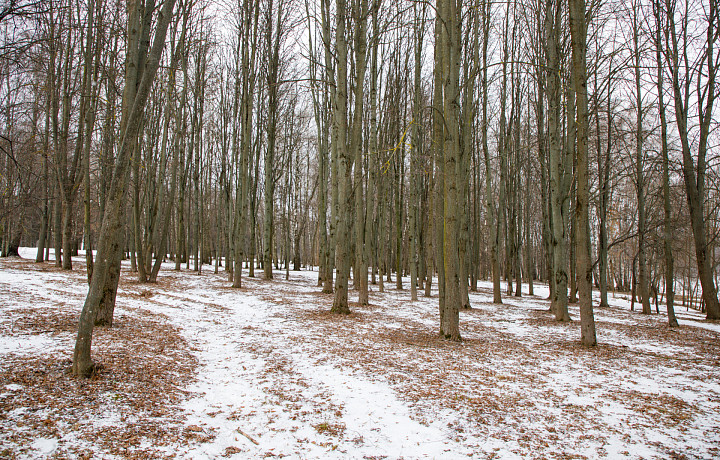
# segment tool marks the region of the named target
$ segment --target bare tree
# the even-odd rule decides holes
[[[445,58],[441,69],[435,68],[435,72],[442,72],[444,133],[443,146],[444,204],[443,225],[444,229],[443,240],[443,256],[445,276],[445,288],[444,311],[441,318],[440,336],[450,340],[457,341],[461,339],[459,329],[459,310],[462,302],[459,283],[467,280],[459,280],[459,266],[458,241],[459,232],[458,191],[459,180],[457,171],[460,151],[460,94],[459,79],[461,54],[460,33],[462,12],[461,3],[456,0],[437,0],[438,19],[441,23],[440,43],[436,43],[443,51]]]
[[[708,142],[711,126],[713,109],[717,95],[715,81],[720,63],[720,53],[715,54],[714,46],[720,33],[718,2],[712,1],[708,4],[686,2],[684,11],[677,11],[679,4],[672,0],[665,0],[665,62],[671,77],[677,127],[682,149],[682,171],[689,208],[691,225],[695,246],[696,263],[708,319],[720,319],[720,306],[713,277],[712,263],[707,236],[707,225],[705,212]],[[700,12],[704,35],[692,36],[689,26],[691,15]],[[694,97],[697,110],[697,128],[689,127],[689,113],[693,106],[690,101]],[[697,47],[696,59],[691,59],[692,45]],[[691,145],[691,136],[698,136]],[[679,31],[676,16],[680,19]],[[696,5],[697,9],[690,7]]]
[[[668,134],[664,97],[664,80],[662,55],[663,43],[662,27],[663,29],[662,6],[659,0],[653,0],[653,8],[656,30],[653,38],[655,43],[657,71],[658,110],[660,118],[661,128],[662,167],[663,175],[662,181],[664,217],[663,224],[663,244],[665,263],[665,295],[669,327],[678,327],[678,322],[674,310],[674,286],[675,282],[674,267],[674,259],[672,247],[673,236],[672,231],[672,211],[670,194]]]
[[[363,187],[362,129],[362,125],[364,106],[364,86],[366,67],[368,0],[353,0],[353,17],[356,24],[354,42],[355,54],[355,71],[356,77],[354,91],[354,103],[352,129],[349,148],[354,157],[354,175],[355,217],[354,221],[355,231],[355,238],[356,270],[354,274],[357,281],[357,287],[359,292],[358,305],[368,305],[368,270],[367,252],[365,245],[365,237],[366,227],[365,222],[367,209]]]
[[[277,10],[273,10],[273,1],[270,0],[266,10],[266,54],[268,66],[266,76],[267,80],[268,102],[267,143],[264,160],[265,185],[264,204],[264,238],[265,244],[264,248],[263,261],[264,274],[266,279],[272,279],[272,264],[274,217],[274,194],[276,170],[274,160],[276,143],[278,100],[280,68],[280,47],[283,41],[283,36],[286,29],[284,22],[287,17],[287,6],[283,0],[279,0]],[[275,17],[274,27],[272,22]]]
[[[588,124],[587,66],[586,62],[587,44],[586,8],[584,0],[569,0],[569,20],[571,35],[572,61],[572,80],[577,102],[577,144],[576,148],[577,162],[577,197],[576,201],[577,261],[578,284],[581,320],[581,343],[588,348],[597,344],[592,300],[592,266],[590,254],[589,199],[588,134]]]
[[[128,23],[129,38],[126,68],[126,94],[130,99],[125,102],[132,109],[124,113],[127,121],[122,123],[121,142],[114,169],[113,179],[111,184],[99,237],[98,254],[88,294],[80,316],[78,331],[73,359],[72,371],[75,376],[88,377],[94,373],[95,365],[91,359],[91,342],[96,313],[102,297],[110,261],[115,259],[121,250],[119,234],[119,230],[123,223],[121,213],[126,191],[126,178],[133,148],[136,142],[144,107],[150,92],[160,61],[165,44],[166,33],[172,17],[175,0],[166,0],[157,16],[152,47],[148,50],[139,39],[142,30],[140,26],[141,6],[148,7],[146,11],[153,11],[152,4],[141,5],[139,0],[131,3],[129,11],[130,17]]]
[[[568,304],[567,231],[569,215],[569,197],[572,174],[572,157],[566,148],[564,152],[560,144],[561,69],[560,62],[561,16],[562,8],[560,2],[548,0],[546,4],[546,16],[545,20],[547,44],[547,89],[549,110],[548,125],[550,172],[550,207],[552,223],[552,246],[553,262],[552,266],[554,282],[554,291],[551,305],[557,321],[569,321]]]
[[[490,31],[492,2],[487,1],[483,2],[483,41],[482,64],[482,86],[483,114],[481,132],[485,171],[486,203],[486,215],[487,223],[490,228],[490,253],[493,288],[493,303],[502,303],[500,278],[501,280],[499,254],[499,226],[498,207],[493,200],[493,178],[488,140],[489,119],[488,114],[488,50]],[[502,184],[497,187],[502,188]]]
[[[337,187],[338,195],[337,234],[335,235],[337,271],[334,302],[332,308],[332,313],[349,314],[348,295],[348,283],[350,268],[350,250],[351,242],[350,238],[351,186],[351,178],[352,156],[347,144],[348,124],[347,120],[348,88],[347,65],[348,57],[346,33],[347,12],[345,0],[336,0],[336,38],[335,42],[336,66],[336,91],[334,103],[334,118],[333,129],[336,137],[337,155]]]
[[[633,45],[632,54],[635,88],[636,129],[635,136],[635,159],[636,175],[635,179],[637,196],[638,220],[638,289],[642,306],[642,314],[651,314],[649,295],[647,257],[647,226],[645,198],[645,158],[643,145],[645,137],[643,126],[644,113],[641,83],[642,76],[641,49],[640,37],[641,33],[640,5],[638,0],[634,0],[631,7],[632,25],[632,39]]]

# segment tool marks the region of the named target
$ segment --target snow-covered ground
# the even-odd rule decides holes
[[[321,294],[316,271],[276,272],[274,281],[243,277],[243,289],[231,289],[224,272],[216,274],[206,265],[201,274],[164,267],[157,285],[134,283],[126,265],[119,294],[115,330],[98,332],[96,357],[107,369],[87,384],[61,373],[72,354],[76,322],[87,287],[81,256],[70,273],[24,260],[0,260],[0,384],[0,456],[38,457],[94,454],[103,458],[148,455],[187,458],[233,457],[360,458],[719,458],[720,450],[720,324],[705,322],[702,314],[677,307],[680,329],[667,329],[665,314],[645,316],[630,310],[626,296],[610,296],[611,308],[596,311],[599,347],[589,350],[579,346],[579,323],[557,324],[547,312],[546,287],[536,285],[534,297],[504,298],[503,305],[492,305],[491,286],[483,282],[471,298],[473,309],[461,312],[462,343],[450,343],[437,339],[437,297],[411,302],[409,290],[396,291],[394,278],[383,293],[371,285],[370,307],[355,307],[348,318],[329,314],[332,296]],[[67,387],[64,393],[92,398],[91,408],[40,391],[49,382]],[[29,363],[48,375],[42,379],[19,369]],[[23,249],[23,257],[34,259],[34,249]],[[101,443],[105,436],[118,438],[117,443]],[[577,307],[571,306],[571,317],[579,319]]]

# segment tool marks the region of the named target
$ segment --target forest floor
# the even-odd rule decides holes
[[[437,339],[437,296],[411,302],[409,290],[396,290],[394,281],[383,294],[373,285],[368,308],[352,305],[353,313],[345,317],[328,314],[333,299],[317,288],[317,271],[277,272],[275,281],[244,277],[242,290],[231,289],[224,273],[205,266],[202,272],[162,270],[157,284],[137,284],[125,266],[112,329],[96,329],[92,354],[104,368],[91,380],[76,380],[67,373],[87,284],[82,257],[74,259],[75,269],[70,272],[32,262],[33,250],[25,249],[20,258],[0,260],[0,458],[272,458],[720,458],[720,323],[705,322],[701,314],[678,307],[679,329],[668,329],[664,312],[647,316],[630,311],[626,296],[610,296],[611,308],[595,310],[599,346],[591,350],[579,346],[578,306],[570,306],[573,323],[556,323],[548,312],[547,288],[536,285],[536,296],[504,298],[503,305],[494,305],[488,283],[471,295],[472,309],[460,312],[462,343],[450,343]]]

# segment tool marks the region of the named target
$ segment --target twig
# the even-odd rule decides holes
[[[237,430],[238,432],[249,440],[256,445],[260,445],[259,444],[256,440],[239,428],[237,428]]]

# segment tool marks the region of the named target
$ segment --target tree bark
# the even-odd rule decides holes
[[[443,114],[446,127],[443,140],[444,186],[444,221],[443,243],[445,278],[445,310],[442,320],[440,332],[442,338],[454,341],[461,340],[459,329],[459,310],[461,306],[458,251],[459,224],[458,219],[458,166],[460,145],[459,126],[459,99],[460,95],[459,76],[461,51],[460,46],[460,27],[461,9],[456,0],[438,0],[437,6],[439,17],[443,24],[441,36],[443,37],[441,43],[445,57],[442,68],[434,71],[442,70],[443,100]]]
[[[600,309],[609,307],[607,294],[608,288],[608,281],[607,277],[608,265],[607,213],[610,194],[610,173],[612,145],[612,125],[613,121],[611,111],[611,78],[607,82],[608,91],[607,98],[607,143],[603,154],[601,142],[599,114],[599,105],[600,91],[598,87],[596,70],[594,78],[595,84],[596,109],[597,153],[599,189],[598,210],[599,225],[598,236],[598,262],[600,297]]]
[[[577,144],[576,148],[577,162],[577,197],[576,201],[577,263],[578,283],[581,323],[581,343],[588,348],[597,345],[592,299],[592,266],[590,253],[589,204],[588,131],[588,106],[586,56],[587,50],[586,8],[584,0],[568,0],[570,21],[572,57],[572,74],[573,86],[576,93],[577,109]]]
[[[337,66],[336,95],[334,103],[334,128],[337,140],[338,196],[338,205],[336,245],[336,253],[337,275],[335,293],[332,309],[332,313],[346,314],[350,313],[348,302],[348,283],[350,267],[350,248],[351,244],[349,236],[350,229],[351,179],[351,157],[347,142],[347,68],[346,17],[346,0],[336,0],[337,15],[335,48],[337,59]]]
[[[442,69],[446,58],[443,48],[443,26],[440,18],[436,17],[434,28],[435,43],[434,54],[433,92],[432,143],[435,180],[433,195],[434,205],[434,221],[433,225],[435,242],[435,261],[438,274],[438,300],[441,334],[443,330],[446,300],[446,283],[444,259],[444,236],[442,223],[444,218],[444,172],[443,149],[444,124],[443,115],[443,88]]]
[[[415,35],[414,58],[413,94],[413,129],[412,148],[410,154],[411,169],[410,180],[410,229],[409,233],[410,243],[410,249],[411,301],[417,301],[417,283],[419,264],[419,224],[420,216],[418,216],[419,199],[419,188],[420,174],[418,165],[421,153],[421,113],[422,109],[420,100],[421,94],[421,80],[422,52],[425,23],[425,5],[421,11],[417,11],[418,5],[415,5],[415,22],[414,31]]]
[[[332,121],[327,122],[333,124],[330,133],[330,172],[331,191],[330,204],[331,208],[330,217],[330,225],[326,255],[326,264],[324,278],[323,293],[332,294],[334,289],[334,277],[337,223],[338,190],[337,183],[338,179],[337,142],[337,130],[334,124],[336,115],[332,113]],[[337,98],[337,86],[335,82],[334,64],[332,58],[330,12],[330,0],[321,0],[322,35],[324,47],[325,73],[325,80],[330,94],[327,106],[334,106]]]
[[[268,65],[267,80],[268,103],[267,142],[264,160],[264,168],[265,180],[263,236],[265,242],[263,256],[264,279],[273,279],[272,262],[274,224],[274,200],[275,178],[276,173],[274,164],[277,124],[278,98],[279,55],[281,40],[282,24],[281,19],[283,15],[283,0],[279,2],[277,11],[273,12],[273,2],[270,0],[267,9],[266,40]],[[273,13],[277,16],[274,35],[272,25]]]
[[[560,144],[560,112],[561,96],[560,63],[559,54],[560,44],[561,8],[559,3],[555,0],[547,0],[546,27],[548,64],[547,79],[549,112],[548,125],[550,164],[550,205],[552,224],[552,243],[553,262],[554,296],[551,303],[556,321],[570,321],[568,310],[567,237],[566,232],[568,219],[569,195],[569,170],[572,162],[568,160]]]

